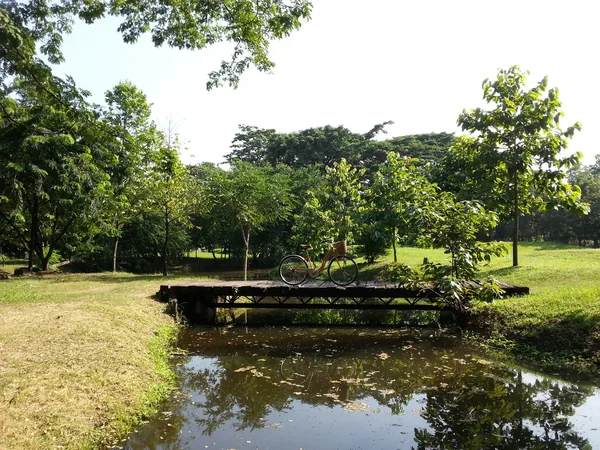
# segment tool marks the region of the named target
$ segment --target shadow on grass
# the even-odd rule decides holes
[[[358,273],[357,279],[361,281],[365,281],[378,280],[382,274],[384,274],[387,264],[376,263],[371,264],[365,263],[361,263],[357,264],[359,272]]]
[[[158,285],[167,284],[184,280],[212,280],[237,281],[243,280],[243,272],[239,271],[209,272],[182,272],[174,271],[165,277],[160,274],[142,274],[120,273],[113,274],[111,273],[71,273],[70,275],[76,277],[80,276],[83,281],[95,281],[105,283],[120,283],[143,282],[155,281]],[[248,271],[248,280],[262,280],[269,279],[268,272],[264,270]],[[48,276],[56,276],[60,273],[57,274]]]
[[[532,249],[535,251],[567,250],[584,249],[584,247],[580,247],[576,245],[572,245],[568,244],[553,242],[520,242],[519,247]]]
[[[509,266],[509,267],[500,268],[491,270],[485,272],[485,276],[486,275],[498,278],[504,276],[513,274],[516,271],[520,269],[520,267]]]

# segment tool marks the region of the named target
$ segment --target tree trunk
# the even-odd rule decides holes
[[[28,270],[32,270],[33,266],[34,248],[34,235],[33,226],[30,231],[30,239],[28,253]]]
[[[33,261],[35,250],[37,246],[37,231],[39,226],[38,221],[38,198],[34,195],[32,208],[31,215],[31,220],[30,241],[29,245],[28,266],[28,270],[33,270]]]
[[[244,241],[245,248],[244,249],[244,274],[243,281],[247,281],[247,274],[248,258],[249,246],[250,230],[246,233],[244,229],[242,227],[242,233]]]
[[[113,243],[112,268],[112,272],[115,273],[117,272],[117,253],[119,241],[119,237],[115,235]]]
[[[169,232],[169,215],[168,211],[165,211],[165,236],[163,244],[162,259],[162,275],[166,277],[168,274],[168,254]]]
[[[519,213],[518,190],[518,174],[515,170],[514,181],[514,216],[513,239],[513,267],[518,266],[518,249],[519,227],[519,219],[520,213]]]
[[[392,235],[393,254],[394,258],[394,263],[398,262],[397,261],[397,257],[396,238],[396,229],[394,228]]]

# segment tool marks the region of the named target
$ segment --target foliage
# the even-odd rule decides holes
[[[148,193],[144,210],[146,215],[151,214],[158,214],[162,219],[162,243],[159,253],[163,263],[162,273],[164,277],[168,275],[168,269],[170,242],[172,235],[172,227],[177,224],[186,227],[191,226],[190,219],[191,213],[198,209],[201,204],[202,192],[200,186],[179,159],[178,152],[178,141],[176,137],[169,135],[164,137],[161,147],[156,154],[153,163],[153,171],[148,173],[145,188]]]
[[[385,280],[399,282],[414,289],[419,289],[422,296],[430,297],[433,303],[463,312],[471,309],[481,302],[490,302],[501,297],[501,289],[493,278],[483,281],[472,282],[453,276],[446,266],[432,262],[426,262],[415,268],[403,263],[393,263],[387,267],[384,276]]]
[[[112,268],[114,273],[117,269],[117,254],[120,237],[124,226],[133,221],[140,215],[145,200],[146,190],[140,188],[144,185],[144,181],[150,169],[150,165],[158,148],[160,137],[153,122],[150,121],[151,108],[144,93],[130,82],[121,82],[105,94],[107,109],[105,116],[106,123],[113,129],[113,134],[118,137],[110,149],[115,162],[106,168],[111,182],[113,194],[105,209],[105,234],[112,236]]]
[[[363,213],[363,222],[366,226],[363,230],[361,240],[365,242],[371,241],[380,246],[391,243],[394,250],[394,262],[397,261],[396,244],[409,235],[415,235],[418,227],[419,215],[414,213],[430,204],[436,196],[436,187],[418,172],[413,160],[409,158],[401,158],[397,153],[389,152],[385,163],[381,165],[374,177],[373,184],[366,193],[366,206]]]
[[[379,156],[371,156],[381,146],[373,139],[379,132],[385,132],[385,126],[393,122],[386,122],[375,126],[367,134],[355,133],[342,126],[334,127],[328,125],[323,127],[311,128],[291,133],[278,133],[273,129],[262,129],[254,126],[240,125],[240,131],[235,136],[231,146],[232,152],[226,156],[226,161],[231,162],[237,159],[253,163],[284,164],[294,168],[306,167],[316,165],[322,168],[340,162],[343,157],[351,165],[365,164],[369,168]]]
[[[37,255],[45,271],[53,252],[61,245],[68,243],[74,245],[99,231],[97,225],[102,205],[110,194],[109,178],[104,169],[111,160],[105,146],[97,138],[97,129],[94,120],[84,110],[72,115],[73,109],[52,106],[46,103],[44,96],[18,80],[10,89],[11,95],[0,96],[0,163],[4,169],[0,173],[0,217],[10,229],[9,239],[27,249],[30,255],[29,266],[33,265],[33,255]],[[84,103],[73,108],[89,107]]]
[[[210,203],[222,212],[221,219],[230,224],[235,224],[239,227],[244,243],[244,281],[247,277],[248,255],[251,235],[256,231],[262,230],[269,224],[276,223],[288,216],[292,207],[290,192],[289,172],[282,167],[255,166],[249,163],[241,161],[234,161],[229,172],[221,171],[214,171],[209,182],[208,193]]]
[[[438,160],[444,156],[450,149],[455,139],[453,133],[440,132],[442,133],[432,133],[413,135],[398,136],[389,140],[394,147],[395,151],[406,157],[415,158],[422,162],[433,162]]]
[[[0,2],[0,58],[3,62],[0,68],[0,80],[9,75],[31,76],[40,70],[47,71],[48,67],[34,56],[36,45],[51,64],[59,63],[64,59],[60,49],[64,35],[71,32],[72,22],[77,18],[89,24],[109,15],[122,19],[118,29],[126,43],[136,42],[143,34],[150,32],[154,46],[168,45],[175,48],[197,50],[221,42],[231,42],[234,46],[230,61],[222,61],[220,69],[209,74],[208,89],[220,85],[223,81],[232,86],[237,86],[241,74],[252,65],[261,71],[270,71],[274,66],[268,55],[269,41],[286,37],[293,31],[300,28],[302,21],[310,19],[312,4],[304,0],[230,0],[219,2],[196,2],[187,0],[172,2],[138,0],[125,2],[118,0],[93,0],[82,2],[67,0],[60,0],[53,2],[26,2],[4,1]]]
[[[486,211],[478,202],[456,202],[452,195],[448,193],[440,193],[434,204],[423,206],[419,205],[415,211],[420,218],[421,235],[418,240],[419,244],[424,247],[444,248],[446,253],[451,256],[451,274],[460,279],[473,279],[477,271],[478,263],[489,262],[492,256],[500,256],[507,251],[506,244],[498,242],[482,242],[478,239],[478,235],[488,232],[498,224],[498,218],[495,213]]]
[[[352,240],[353,234],[357,228],[356,218],[362,205],[362,189],[360,180],[365,171],[353,168],[343,157],[339,163],[334,162],[332,167],[327,165],[324,184],[320,190],[316,191],[308,190],[307,199],[301,213],[295,217],[296,224],[293,229],[296,240],[301,240],[305,242],[315,242],[315,239],[321,240],[328,237],[337,241],[344,240]],[[316,250],[324,250],[317,247]]]
[[[564,208],[585,213],[587,207],[580,200],[580,188],[567,183],[565,170],[576,165],[581,157],[580,153],[563,157],[559,154],[567,148],[569,140],[581,127],[578,122],[563,131],[560,127],[561,107],[557,89],[553,88],[546,93],[548,82],[546,77],[530,90],[525,89],[527,73],[514,66],[506,70],[499,71],[496,80],[485,80],[483,84],[483,99],[495,106],[489,111],[478,108],[461,112],[457,123],[471,136],[461,136],[453,147],[449,162],[454,168],[452,184],[459,186],[462,198],[479,199],[488,209],[498,212],[502,219],[510,218],[514,221],[513,242],[513,265],[518,265],[519,217],[535,208],[540,211]]]

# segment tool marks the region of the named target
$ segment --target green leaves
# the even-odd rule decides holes
[[[492,256],[499,256],[507,252],[506,244],[494,242],[480,242],[478,237],[494,228],[498,223],[498,217],[495,213],[486,211],[480,203],[467,201],[457,202],[450,193],[443,192],[439,194],[432,204],[419,210],[420,218],[421,233],[418,241],[421,246],[446,249],[446,253],[450,255],[452,263],[451,275],[461,279],[473,279],[478,270],[477,265],[483,262],[489,262]]]
[[[317,191],[308,191],[307,200],[301,213],[296,219],[294,230],[297,240],[312,243],[318,246],[323,239],[331,238],[335,240],[351,240],[358,227],[356,222],[358,213],[363,205],[361,179],[366,171],[351,167],[343,157],[340,162],[326,167],[324,185]]]
[[[50,4],[46,2],[2,2],[0,9],[0,80],[4,80],[6,75],[19,75],[35,79],[42,86],[43,79],[35,76],[35,72],[45,71],[47,77],[49,68],[34,58],[36,46],[52,65],[63,61],[61,50],[63,36],[71,31],[72,22],[77,17],[90,24],[108,14],[123,19],[118,29],[126,43],[134,43],[144,34],[149,33],[155,46],[165,45],[181,49],[199,50],[220,42],[229,42],[233,44],[231,59],[222,61],[221,67],[210,74],[206,89],[211,89],[220,85],[224,82],[236,87],[243,72],[253,64],[259,71],[270,71],[275,64],[269,59],[268,51],[270,41],[283,38],[301,27],[302,21],[310,19],[312,4],[305,0],[242,0],[208,1],[179,0],[166,2],[153,0],[95,0],[83,1],[59,0]]]
[[[56,248],[68,241],[74,243],[93,234],[99,219],[101,206],[109,194],[102,158],[105,150],[99,140],[92,140],[87,119],[81,124],[81,115],[68,113],[64,107],[48,105],[44,95],[17,80],[13,88],[17,101],[0,98],[0,103],[12,105],[12,109],[0,108],[0,165],[4,168],[0,173],[0,195],[7,200],[0,205],[0,219],[8,225],[10,232],[8,239],[30,252],[30,264],[35,253],[45,269]]]

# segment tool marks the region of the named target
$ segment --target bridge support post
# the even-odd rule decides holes
[[[176,308],[175,315],[177,319],[182,319],[190,324],[204,324],[211,325],[216,323],[216,307],[213,306],[217,299],[215,296],[209,295],[185,294],[181,292],[178,292],[175,299],[174,306]]]
[[[199,324],[203,324],[212,325],[216,323],[217,314],[216,313],[216,307],[211,305],[217,302],[217,298],[212,296],[202,296],[204,297],[197,298],[195,302],[195,313],[193,323]]]

